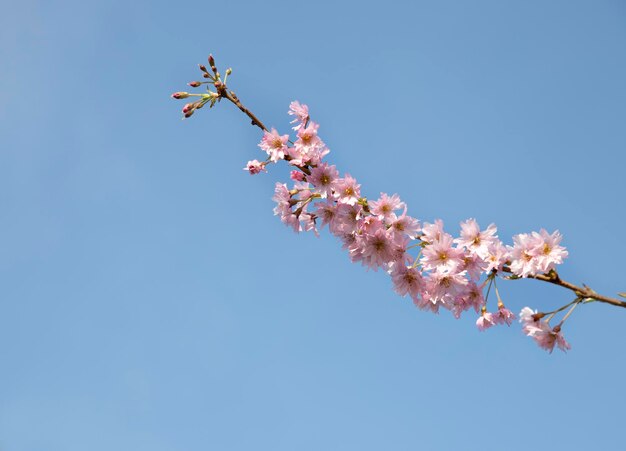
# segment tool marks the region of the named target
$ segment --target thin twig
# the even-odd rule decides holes
[[[577,297],[588,299],[593,299],[593,300],[609,304],[619,307],[626,308],[626,302],[599,294],[587,286],[580,287],[571,283],[561,279],[556,272],[553,271],[547,274],[543,274],[529,275],[528,278],[550,283],[573,291]],[[509,267],[504,266],[503,271],[508,273],[512,273]]]

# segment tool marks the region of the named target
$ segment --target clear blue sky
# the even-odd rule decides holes
[[[418,311],[409,300],[394,295],[389,278],[351,264],[333,237],[296,236],[271,214],[274,181],[285,179],[285,168],[252,178],[241,170],[248,159],[259,158],[259,134],[233,106],[226,103],[181,122],[178,103],[168,96],[198,76],[196,67],[212,51],[220,64],[234,67],[230,87],[269,125],[288,131],[287,107],[292,99],[308,103],[332,152],[330,159],[361,182],[365,196],[399,192],[413,215],[428,222],[441,217],[455,234],[461,221],[474,216],[483,226],[495,221],[503,238],[543,227],[562,231],[571,256],[561,270],[563,277],[609,294],[625,290],[623,233],[626,216],[626,3],[619,0],[578,1],[300,2],[38,1],[2,2],[0,34],[0,451],[384,450],[624,450],[626,312],[603,305],[582,306],[563,327],[573,351],[548,355],[522,334],[519,325],[478,333],[473,314],[457,321],[445,312],[437,316]],[[529,281],[516,281],[500,286],[507,304],[516,311],[527,305],[544,310],[568,302],[568,292]]]

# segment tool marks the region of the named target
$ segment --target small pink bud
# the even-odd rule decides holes
[[[185,92],[176,92],[172,94],[171,97],[175,99],[183,99],[189,97],[189,93]]]
[[[201,64],[199,64],[199,67],[202,72],[207,72],[206,66],[205,66]]]
[[[215,66],[215,62],[214,58],[212,54],[210,54],[208,58],[208,63],[209,61],[210,66]]]
[[[257,160],[253,160],[248,162],[246,168],[243,169],[248,171],[252,175],[258,174],[262,171],[268,172],[265,168],[265,164],[264,162],[260,162]]]
[[[304,173],[303,173],[300,171],[296,170],[292,170],[290,174],[290,177],[292,180],[301,182],[304,181]]]
[[[189,103],[185,104],[182,110],[183,113],[185,114],[189,112],[189,111],[193,111],[194,108],[195,110],[195,104],[193,103]]]
[[[191,81],[193,82],[189,82],[188,85],[192,87],[197,87],[201,86],[201,82],[197,81]]]
[[[194,111],[192,110],[190,111],[186,113],[185,113],[184,117],[187,118],[191,117],[193,115]]]

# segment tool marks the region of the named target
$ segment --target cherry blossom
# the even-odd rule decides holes
[[[199,100],[185,104],[182,115],[189,117],[208,102],[212,106],[224,98],[236,104],[264,133],[259,146],[267,155],[267,161],[250,160],[244,169],[253,175],[267,170],[267,165],[285,159],[293,168],[289,177],[294,183],[292,189],[282,183],[276,183],[273,198],[276,203],[274,214],[296,232],[312,232],[318,235],[318,227],[327,226],[330,233],[338,238],[351,260],[374,270],[382,269],[390,275],[393,288],[400,296],[409,296],[418,308],[436,313],[448,309],[456,319],[468,310],[481,311],[475,325],[482,331],[500,324],[511,325],[516,316],[502,303],[495,279],[531,278],[555,284],[573,291],[577,297],[570,303],[547,314],[524,306],[519,315],[522,331],[544,349],[551,352],[557,347],[564,351],[571,349],[561,332],[562,325],[576,307],[587,300],[595,300],[626,308],[626,302],[602,296],[584,285],[579,287],[561,280],[555,269],[569,254],[561,244],[562,237],[559,231],[549,232],[543,229],[513,236],[513,245],[505,245],[497,236],[497,227],[493,223],[482,230],[474,218],[460,222],[460,233],[457,238],[445,231],[443,221],[439,219],[421,224],[417,218],[408,215],[408,208],[398,195],[382,193],[378,199],[372,200],[362,197],[360,184],[349,173],[340,178],[338,169],[324,160],[330,151],[319,136],[319,124],[311,120],[308,106],[296,101],[291,102],[288,113],[296,136],[292,144],[289,135],[280,135],[276,129],[269,130],[256,116],[244,107],[233,92],[229,91],[216,68],[214,58],[209,56],[211,71],[200,65],[205,81],[188,83],[193,88],[210,82],[217,90],[201,94],[177,92],[171,96],[179,100],[194,96]],[[492,284],[497,298],[497,311],[487,311]],[[572,306],[554,328],[548,323],[568,306]],[[227,68],[226,77],[233,71]]]

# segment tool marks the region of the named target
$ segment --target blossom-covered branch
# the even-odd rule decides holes
[[[291,171],[292,187],[277,182],[273,199],[277,204],[273,212],[296,232],[311,231],[318,235],[318,228],[325,227],[341,241],[351,260],[376,271],[381,268],[391,276],[394,289],[401,296],[409,296],[418,308],[436,313],[443,309],[448,310],[458,319],[464,311],[473,310],[479,315],[476,324],[481,331],[499,324],[511,325],[516,316],[502,302],[497,285],[498,280],[530,278],[562,287],[573,292],[573,301],[551,312],[540,312],[524,307],[518,316],[524,332],[535,340],[539,346],[551,352],[556,346],[564,351],[570,348],[561,331],[564,323],[578,306],[592,302],[600,302],[626,308],[626,301],[600,295],[586,285],[578,286],[561,279],[555,268],[569,255],[561,243],[562,235],[558,232],[541,231],[514,235],[512,245],[506,245],[498,238],[496,225],[492,224],[482,231],[475,219],[469,219],[461,223],[460,235],[456,238],[444,230],[443,222],[423,223],[408,214],[408,208],[398,195],[382,193],[377,200],[369,200],[361,194],[361,187],[353,177],[346,173],[341,176],[337,168],[324,160],[330,151],[318,135],[319,125],[311,120],[308,107],[296,101],[291,103],[288,114],[293,117],[294,140],[274,129],[269,130],[239,99],[225,84],[232,69],[227,69],[223,78],[217,69],[213,56],[209,56],[209,70],[203,65],[199,66],[204,80],[189,82],[192,87],[208,87],[204,93],[175,92],[172,96],[177,99],[196,98],[182,108],[183,116],[188,118],[208,103],[212,107],[223,99],[230,101],[264,132],[259,146],[266,155],[264,161],[250,160],[244,169],[251,174],[266,172],[268,166],[284,160],[295,169]],[[489,294],[496,297],[495,308],[488,309]]]

